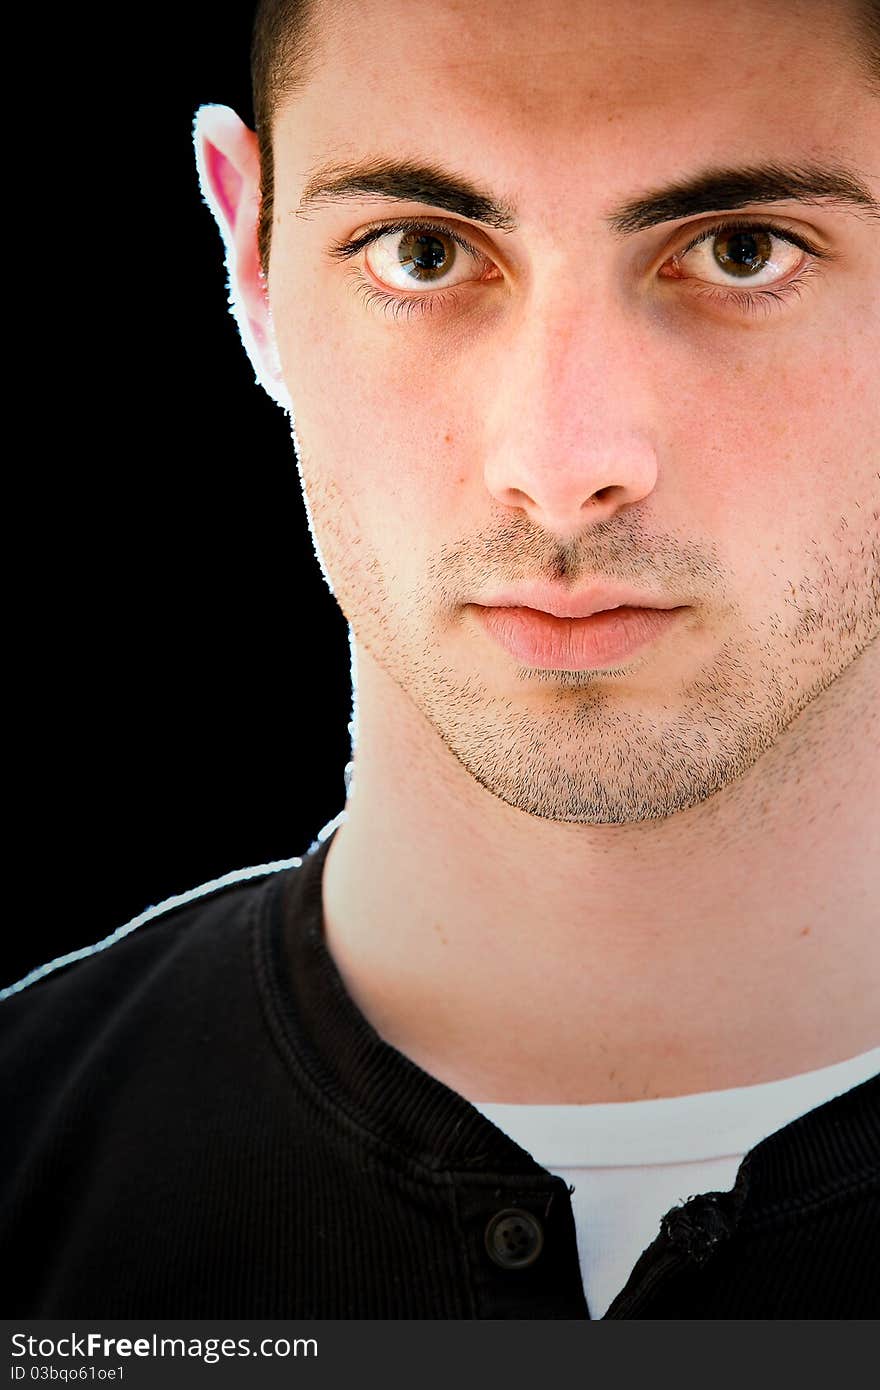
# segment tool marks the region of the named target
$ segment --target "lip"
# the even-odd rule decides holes
[[[524,665],[542,669],[575,670],[598,669],[624,661],[638,650],[670,630],[688,605],[667,608],[627,605],[581,617],[561,617],[525,606],[475,605],[474,610],[480,623],[494,641]]]
[[[622,606],[635,608],[670,609],[680,606],[673,600],[613,585],[597,582],[577,593],[570,593],[561,587],[538,583],[527,584],[478,601],[482,606],[532,609],[561,618],[581,618],[590,616],[598,612]]]

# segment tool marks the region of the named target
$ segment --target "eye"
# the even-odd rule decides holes
[[[487,263],[485,258],[463,241],[447,232],[422,227],[405,230],[395,230],[375,239],[365,252],[365,263],[378,282],[394,290],[412,289],[427,285],[448,288],[479,276]]]
[[[496,265],[461,234],[449,227],[415,219],[402,219],[396,222],[369,228],[355,238],[333,244],[329,249],[330,256],[341,261],[352,259],[363,251],[368,277],[357,267],[353,276],[359,290],[389,308],[397,304],[407,315],[418,308],[439,305],[446,297],[441,291],[452,291],[461,285],[503,278]],[[397,293],[383,298],[380,286]]]
[[[799,234],[777,226],[743,224],[716,225],[705,229],[667,262],[659,273],[669,278],[693,279],[705,284],[729,288],[751,289],[777,285],[805,262],[804,251],[819,259],[824,253]]]

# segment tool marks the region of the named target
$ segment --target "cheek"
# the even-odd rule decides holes
[[[679,474],[703,501],[713,532],[723,537],[733,523],[751,536],[801,535],[803,524],[822,523],[830,508],[845,509],[854,497],[871,493],[876,475],[880,418],[877,363],[880,342],[869,345],[853,333],[817,331],[816,323],[805,320],[802,328],[789,334],[743,331],[735,341],[719,334],[683,360],[667,382],[665,448],[674,480]]]
[[[469,436],[463,423],[466,396],[450,373],[454,370],[436,349],[419,346],[418,333],[401,326],[361,328],[348,322],[328,333],[314,327],[277,337],[284,375],[293,401],[299,439],[311,458],[313,470],[329,476],[359,519],[359,531],[374,538],[381,549],[383,536],[397,544],[403,531],[418,545],[418,536],[442,525],[464,469],[455,465],[458,443]]]

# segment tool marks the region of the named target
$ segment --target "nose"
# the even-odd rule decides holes
[[[505,506],[523,510],[534,524],[564,540],[647,497],[656,485],[658,470],[654,415],[645,338],[612,302],[586,303],[583,295],[554,308],[533,305],[512,334],[503,372],[484,413],[484,483],[492,495]]]

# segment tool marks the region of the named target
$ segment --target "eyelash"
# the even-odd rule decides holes
[[[765,232],[806,252],[813,257],[813,262],[803,266],[795,276],[786,282],[748,291],[697,282],[689,292],[698,298],[727,307],[739,308],[754,316],[762,313],[766,316],[774,311],[774,306],[799,298],[807,281],[822,270],[819,262],[831,259],[831,253],[822,250],[802,235],[770,222],[726,218],[722,219],[703,229],[675,255],[678,260],[698,246],[720,234],[752,231]]]
[[[454,289],[440,290],[424,295],[396,295],[380,290],[366,279],[358,267],[354,267],[350,273],[356,291],[368,306],[377,308],[397,319],[403,317],[410,320],[415,314],[431,312],[454,297]],[[370,229],[350,241],[335,243],[329,250],[330,256],[342,260],[354,256],[374,241],[396,232],[426,232],[442,235],[457,244],[470,254],[478,257],[483,254],[468,240],[448,226],[417,219],[402,219],[396,222]]]
[[[820,249],[801,235],[772,223],[729,218],[721,220],[702,230],[675,255],[680,259],[700,244],[724,232],[757,231],[766,232],[807,252],[815,260],[783,285],[768,286],[754,291],[741,291],[699,282],[689,291],[700,299],[755,315],[773,313],[775,307],[800,296],[807,280],[822,270],[817,262],[831,258],[831,254]],[[410,319],[418,314],[429,313],[453,300],[461,286],[425,294],[398,295],[381,290],[366,279],[359,267],[354,267],[350,274],[356,290],[367,306],[398,319]],[[344,260],[357,254],[372,242],[396,232],[424,232],[438,234],[449,239],[477,258],[483,255],[472,243],[446,225],[415,219],[403,219],[368,230],[352,240],[335,243],[328,251],[335,259]]]

